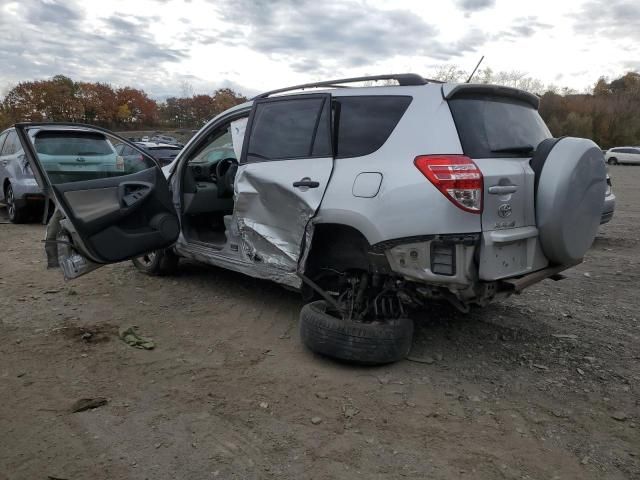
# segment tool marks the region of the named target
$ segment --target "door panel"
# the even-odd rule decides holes
[[[328,93],[270,98],[257,100],[254,104],[247,127],[240,164],[235,181],[235,195],[234,216],[243,244],[243,250],[250,260],[283,271],[295,273],[302,253],[305,235],[310,221],[315,215],[319,207],[333,170],[333,149],[331,137],[331,97]]]
[[[29,162],[42,189],[51,193],[57,207],[67,219],[62,222],[66,226],[62,238],[71,238],[72,250],[66,249],[68,257],[73,255],[77,264],[78,254],[90,263],[103,264],[123,261],[154,250],[168,247],[174,243],[179,233],[179,223],[165,178],[156,162],[144,152],[123,139],[97,127],[74,124],[18,124],[16,128]],[[126,162],[117,152],[123,143],[141,153],[136,162]]]
[[[333,158],[315,158],[303,161],[295,160],[256,163],[240,166],[236,178],[236,198],[234,212],[245,249],[252,261],[261,263],[295,273],[301,252],[302,241],[308,222],[315,214],[320,204],[330,177],[333,165]],[[292,187],[295,182],[304,181],[305,177],[319,185],[315,188],[305,187]]]

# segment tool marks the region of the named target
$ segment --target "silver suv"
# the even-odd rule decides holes
[[[164,174],[140,148],[140,162],[117,170],[86,173],[77,165],[59,165],[54,158],[40,158],[49,136],[96,136],[116,144],[128,142],[104,130],[91,126],[23,124],[16,126],[40,183],[50,190],[59,208],[47,230],[50,264],[58,260],[66,278],[75,278],[102,265],[133,258],[137,268],[151,275],[171,271],[182,257],[267,279],[301,291],[308,302],[301,311],[300,331],[303,342],[314,351],[340,359],[372,364],[396,361],[409,352],[413,330],[410,312],[430,301],[448,301],[463,312],[517,292],[548,277],[558,280],[560,272],[580,262],[593,241],[600,222],[606,187],[603,152],[590,140],[575,138],[553,139],[537,111],[538,98],[521,90],[491,85],[442,84],[411,73],[323,82],[267,92],[214,118],[194,136]],[[347,88],[360,80],[394,79],[399,86]]]

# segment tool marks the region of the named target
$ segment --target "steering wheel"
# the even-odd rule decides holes
[[[237,158],[228,157],[220,160],[216,166],[216,172],[218,192],[218,198],[228,198],[233,196],[234,190],[234,181],[238,166]]]

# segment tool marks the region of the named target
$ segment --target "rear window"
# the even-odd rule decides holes
[[[334,119],[337,123],[336,158],[355,157],[371,154],[380,148],[386,141],[404,114],[412,100],[411,96],[363,96],[345,97],[339,96],[334,98],[334,106],[336,114]]]
[[[464,153],[471,158],[527,157],[533,154],[524,147],[529,145],[535,149],[541,141],[551,137],[551,133],[537,111],[529,104],[516,99],[496,96],[482,95],[459,96],[448,101],[458,132]]]
[[[37,135],[34,144],[36,151],[40,154],[56,156],[92,156],[113,154],[114,151],[105,137],[99,134],[87,133],[72,133],[60,131],[62,132],[44,132]]]

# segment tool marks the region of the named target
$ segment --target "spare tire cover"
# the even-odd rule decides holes
[[[595,143],[588,139],[565,137],[556,142],[549,152],[540,172],[536,172],[538,178],[536,194],[536,218],[540,242],[544,253],[551,262],[559,264],[571,264],[580,261],[592,244],[598,229],[603,208],[606,188],[606,170],[603,153]]]

